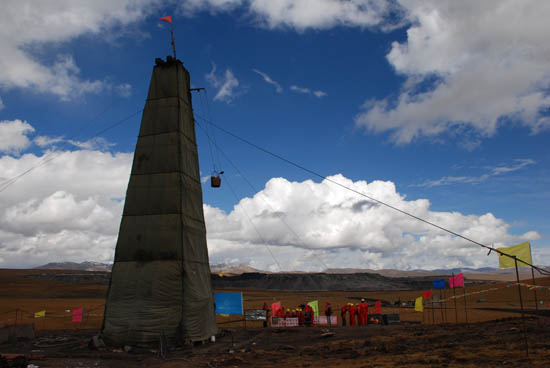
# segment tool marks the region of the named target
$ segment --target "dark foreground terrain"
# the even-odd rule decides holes
[[[163,359],[156,348],[125,351],[121,349],[92,350],[88,345],[90,339],[98,330],[64,331],[40,331],[33,341],[21,342],[16,345],[1,345],[0,351],[4,353],[21,353],[26,355],[30,363],[40,367],[196,367],[416,367],[550,367],[550,327],[548,319],[529,318],[526,322],[529,358],[527,354],[521,318],[508,318],[500,320],[474,324],[375,326],[348,328],[337,327],[329,330],[320,327],[287,329],[261,328],[240,328],[222,329],[215,343],[181,347],[167,352]]]

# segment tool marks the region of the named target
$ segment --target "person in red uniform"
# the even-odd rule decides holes
[[[350,326],[354,326],[355,325],[356,317],[356,309],[352,302],[350,305],[348,309],[349,313]]]
[[[343,305],[341,308],[341,314],[342,326],[346,326],[346,314],[348,309],[348,305]]]
[[[304,312],[302,308],[298,308],[298,318],[299,326],[304,326],[305,322],[305,316]]]
[[[264,302],[263,309],[265,312],[266,319],[263,324],[264,327],[266,327],[268,326],[268,322],[270,317],[270,311],[269,306],[267,302]]]
[[[359,314],[360,324],[365,326],[368,322],[368,305],[365,301],[365,299],[361,299],[361,303],[359,306]]]
[[[305,326],[307,327],[311,327],[313,324],[313,309],[310,305],[306,304],[304,309],[305,317]]]
[[[332,309],[331,305],[329,301],[326,302],[325,311],[325,315],[327,319],[327,324],[330,328],[331,324],[331,321]]]

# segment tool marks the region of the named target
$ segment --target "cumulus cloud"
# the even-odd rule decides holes
[[[45,152],[41,155],[27,154],[17,157],[7,155],[0,157],[0,186],[3,190],[0,194],[0,251],[3,259],[0,263],[0,267],[31,267],[57,260],[77,261],[92,260],[112,262],[122,210],[124,196],[128,180],[133,154],[123,153],[109,153],[87,150],[61,152]],[[37,167],[8,188],[1,185],[9,179],[31,168]],[[44,158],[48,158],[48,163],[44,165]]]
[[[212,63],[212,68],[211,72],[206,75],[206,79],[213,87],[219,89],[213,99],[229,103],[238,95],[235,89],[239,86],[239,82],[230,69],[226,69],[225,73],[219,74],[216,73],[216,65]]]
[[[300,31],[308,29],[327,29],[338,26],[357,27],[365,28],[379,25],[386,29],[390,29],[399,26],[401,17],[397,16],[402,10],[393,0],[320,0],[314,1],[304,0],[182,0],[181,7],[186,15],[192,15],[199,11],[208,11],[212,13],[232,11],[239,8],[253,18],[255,23],[263,27],[272,29],[277,28],[289,28]]]
[[[256,195],[241,199],[229,213],[205,203],[204,209],[211,263],[246,264],[256,268],[279,271],[278,262],[283,270],[303,270],[318,271],[327,267],[388,268],[433,268],[496,265],[496,258],[486,257],[486,252],[478,247],[335,185],[326,180],[319,183],[314,181],[292,182],[282,178],[272,178]],[[112,262],[132,160],[132,153],[112,153],[89,149],[45,151],[41,154],[24,153],[19,156],[4,154],[0,159],[0,267],[31,267],[55,260]],[[526,240],[537,240],[541,236],[533,230],[519,235],[511,233],[509,224],[489,213],[478,215],[433,211],[427,199],[407,200],[390,181],[353,181],[341,175],[333,175],[329,179],[483,243],[499,246]],[[7,188],[1,184],[32,167],[36,168]],[[509,165],[496,165],[494,173],[527,164],[528,159]],[[546,253],[542,251],[538,262],[547,263]],[[50,161],[44,165],[45,157]]]
[[[289,89],[297,93],[307,94],[312,95],[318,98],[321,98],[326,96],[327,95],[325,92],[318,90],[312,90],[308,88],[302,87],[300,87],[296,85],[291,85]]]
[[[518,122],[536,133],[550,127],[550,117],[543,112],[550,106],[550,67],[547,62],[550,56],[550,41],[544,35],[548,32],[547,19],[550,12],[550,3],[533,3],[517,1],[464,1],[460,2],[433,0],[428,1],[400,0],[400,4],[406,9],[406,18],[411,22],[407,32],[407,40],[401,43],[393,42],[387,58],[397,73],[408,78],[397,98],[388,98],[367,101],[362,107],[363,111],[356,117],[356,123],[372,132],[390,132],[392,140],[399,144],[408,143],[422,136],[434,137],[467,126],[481,137],[493,136],[500,125],[510,122]]]
[[[321,270],[326,264],[330,267],[342,267],[424,269],[461,266],[478,267],[495,264],[497,260],[485,257],[486,253],[478,246],[411,218],[326,181],[319,183],[311,181],[291,182],[283,178],[274,178],[269,181],[263,190],[252,197],[242,199],[229,214],[205,204],[210,255],[213,263],[231,263],[236,258],[255,267],[277,271],[276,262],[271,255],[286,269]],[[410,201],[397,192],[395,185],[391,182],[376,181],[369,183],[362,181],[355,182],[340,175],[328,178],[370,196],[483,243],[502,245],[523,240],[535,240],[541,238],[537,232],[515,235],[508,232],[511,225],[489,213],[480,216],[461,214],[457,212],[439,212],[430,210],[430,202],[426,199]]]
[[[32,88],[35,92],[52,93],[63,99],[67,99],[87,93],[98,93],[102,91],[116,89],[123,94],[128,92],[127,85],[114,85],[104,80],[89,80],[80,76],[80,70],[71,55],[59,53],[53,62],[42,62],[36,56],[36,52],[46,48],[55,55],[56,46],[87,34],[97,35],[132,23],[142,19],[155,9],[156,0],[134,0],[108,1],[102,0],[90,2],[55,0],[44,2],[34,2],[30,5],[27,1],[7,0],[2,2],[2,12],[0,12],[0,53],[2,57],[0,61],[0,88]]]
[[[261,76],[264,80],[266,82],[269,84],[273,85],[278,93],[282,93],[283,89],[278,82],[274,81],[270,76],[263,72],[256,69],[253,69],[253,71]]]
[[[26,148],[32,143],[28,138],[28,134],[34,132],[34,128],[25,121],[17,120],[10,121],[0,121],[0,152],[17,153]]]

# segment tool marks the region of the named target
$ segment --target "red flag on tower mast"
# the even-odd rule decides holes
[[[164,16],[166,17],[161,17],[160,20],[171,24],[170,33],[171,31],[171,43],[173,51],[174,56],[175,60],[177,58],[176,55],[175,43],[174,32],[172,21],[172,17],[170,16]]]

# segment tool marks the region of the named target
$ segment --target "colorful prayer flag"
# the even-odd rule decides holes
[[[172,17],[170,16],[166,16],[159,19],[162,21],[166,21],[164,22],[172,23]]]
[[[313,310],[315,318],[319,316],[319,312],[318,301],[316,300],[308,303],[307,304],[311,306]]]
[[[415,311],[422,312],[423,312],[423,300],[422,296],[417,298],[416,297],[415,304]]]
[[[46,313],[46,310],[44,310],[34,313],[34,318],[38,318],[45,317]]]
[[[519,244],[507,247],[498,248],[498,250],[502,252],[511,256],[516,256],[518,263],[518,267],[525,267],[529,266],[523,262],[527,262],[532,264],[531,250],[530,246],[530,242],[525,242]],[[511,268],[515,267],[515,263],[514,258],[509,257],[499,254],[499,268]]]
[[[449,278],[449,285],[451,289],[453,288],[460,287],[464,287],[464,282],[463,273],[461,273]]]
[[[424,292],[422,295],[424,299],[427,299],[432,298],[432,290],[427,290],[429,291]]]
[[[434,289],[445,289],[445,281],[443,280],[436,280],[432,282],[432,284]]]
[[[83,310],[83,309],[81,306],[80,308],[74,309],[73,312],[72,318],[72,322],[82,322]]]
[[[374,313],[377,314],[381,314],[381,301],[376,301],[374,305]]]

